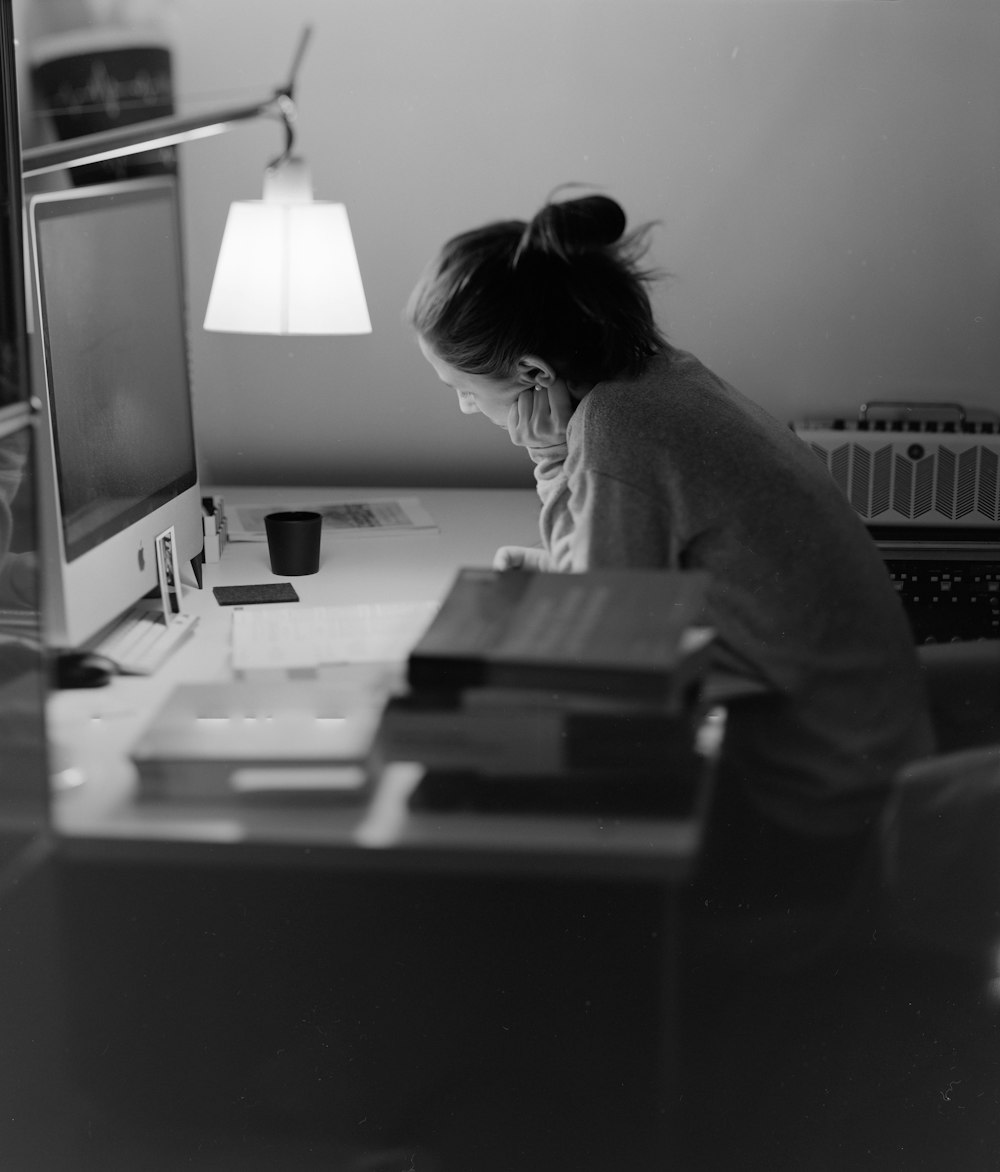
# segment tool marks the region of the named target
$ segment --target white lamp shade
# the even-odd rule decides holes
[[[372,329],[346,208],[343,204],[311,201],[283,202],[267,200],[234,202],[230,208],[203,328],[210,331],[267,334],[366,334]]]

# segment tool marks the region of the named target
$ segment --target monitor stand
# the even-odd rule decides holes
[[[155,671],[173,650],[189,636],[198,619],[185,611],[175,531],[172,525],[155,538],[155,551],[157,574],[157,588],[127,611],[109,628],[99,634],[88,646],[89,651],[108,660],[119,673],[147,675]]]

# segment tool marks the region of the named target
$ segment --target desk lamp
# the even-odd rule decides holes
[[[230,209],[204,324],[209,331],[287,334],[360,334],[372,331],[346,209],[342,204],[314,201],[308,171],[303,161],[293,154],[295,109],[293,94],[295,78],[312,30],[307,25],[297,49],[288,83],[263,100],[250,105],[220,109],[193,116],[168,116],[22,151],[22,176],[29,177],[176,144],[225,132],[240,122],[268,116],[281,118],[286,132],[285,150],[266,170],[262,201],[237,201]]]
[[[309,172],[303,160],[293,154],[293,124],[290,116],[285,121],[287,140],[284,152],[270,163],[265,173],[262,200],[235,201],[230,208],[204,322],[205,330],[265,334],[370,334],[371,324],[345,205],[314,200]]]

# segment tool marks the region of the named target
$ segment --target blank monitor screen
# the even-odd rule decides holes
[[[175,180],[143,181],[73,191],[70,198],[39,202],[35,208],[35,247],[66,560],[70,562],[193,485],[197,478],[188,372],[180,231]]]

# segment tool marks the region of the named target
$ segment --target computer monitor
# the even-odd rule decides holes
[[[55,647],[75,647],[87,642],[158,585],[156,538],[173,528],[175,553],[182,567],[200,568],[203,539],[189,375],[182,238],[176,177],[124,181],[42,194],[30,200],[30,231],[37,310],[36,327],[42,368],[39,500],[42,522],[43,619],[47,641]]]

